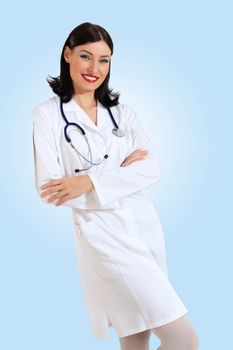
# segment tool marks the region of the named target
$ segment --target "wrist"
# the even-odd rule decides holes
[[[87,184],[87,190],[88,188],[87,192],[92,191],[90,190],[94,189],[94,186],[92,182],[90,177],[87,175],[86,174]]]

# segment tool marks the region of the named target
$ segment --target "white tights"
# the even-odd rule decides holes
[[[199,339],[191,323],[188,318],[184,315],[174,321],[162,326],[147,330],[142,332],[119,338],[121,350],[149,350],[149,342],[151,333],[153,333],[160,339],[161,343],[157,350],[197,350],[199,345]]]

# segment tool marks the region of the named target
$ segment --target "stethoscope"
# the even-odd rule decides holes
[[[104,160],[108,158],[108,154],[104,155],[103,159],[97,162],[93,162],[92,155],[92,153],[88,139],[84,130],[81,126],[74,122],[69,122],[66,117],[63,108],[63,103],[61,97],[60,99],[60,108],[61,114],[66,124],[64,128],[64,134],[65,138],[68,143],[78,154],[80,156],[84,159],[90,164],[88,168],[79,169],[75,169],[75,172],[79,172],[87,170],[92,166],[101,164]],[[76,147],[73,144],[68,134],[68,129],[70,126],[75,127],[81,134],[85,139],[87,143],[90,154],[90,159],[88,159],[80,153]],[[109,107],[107,107],[108,112],[111,118],[114,128],[113,127],[112,132],[115,136],[119,137],[123,137],[124,136],[124,132],[119,128],[117,124]]]

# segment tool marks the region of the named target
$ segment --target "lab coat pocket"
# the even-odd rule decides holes
[[[89,221],[81,224],[76,224],[77,227],[80,233],[81,238],[82,240],[86,240],[90,242],[100,242],[102,241],[98,233],[98,231],[94,222],[93,221]]]

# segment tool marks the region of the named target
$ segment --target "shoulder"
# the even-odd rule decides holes
[[[115,108],[118,112],[123,113],[125,112],[126,113],[128,114],[126,115],[134,113],[135,115],[135,110],[128,104],[122,103],[120,103],[115,106],[111,108]]]
[[[123,103],[119,103],[119,104],[113,107],[119,115],[120,118],[126,119],[129,123],[133,123],[138,117],[137,118],[137,114],[135,110],[131,105]]]
[[[52,123],[53,121],[54,112],[58,102],[59,102],[59,98],[56,94],[48,99],[35,105],[32,111],[33,117],[33,122],[43,122]]]
[[[52,112],[59,101],[59,98],[56,94],[48,99],[35,105],[33,109],[33,114],[36,111],[41,111],[47,114],[51,114],[49,113]]]

